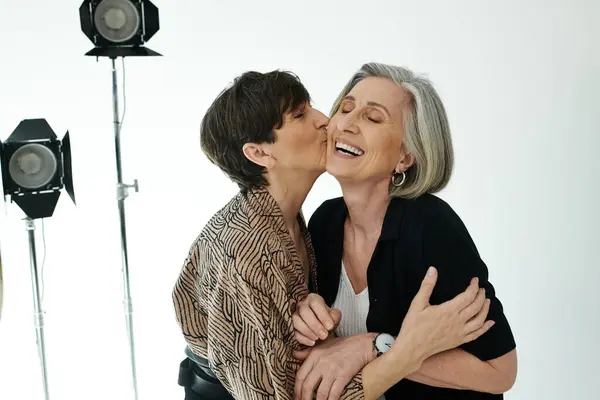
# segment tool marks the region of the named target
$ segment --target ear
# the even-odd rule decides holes
[[[260,166],[267,168],[273,168],[275,160],[268,152],[265,145],[263,145],[252,143],[246,143],[243,147],[243,152],[247,159]]]
[[[402,151],[401,157],[395,168],[395,172],[397,173],[401,173],[407,171],[414,163],[414,156],[410,153],[406,153],[403,149]]]

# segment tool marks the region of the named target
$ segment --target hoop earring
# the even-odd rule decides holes
[[[405,171],[400,173],[394,173],[392,176],[392,185],[395,187],[401,187],[405,181],[406,177]],[[401,176],[401,179],[398,183],[398,177]]]

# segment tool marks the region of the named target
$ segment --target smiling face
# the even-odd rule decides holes
[[[339,180],[352,182],[389,180],[393,173],[406,171],[412,164],[412,156],[406,153],[403,145],[404,137],[404,112],[410,104],[411,96],[406,90],[389,79],[376,77],[370,77],[362,80],[343,98],[337,111],[331,118],[328,129],[327,171]]]

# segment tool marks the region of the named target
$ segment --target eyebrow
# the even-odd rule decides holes
[[[305,103],[301,103],[303,104],[299,104],[296,108],[292,108],[289,112],[291,114],[305,112],[306,110],[307,104]]]
[[[379,107],[385,110],[389,117],[391,114],[387,108],[383,105],[379,103],[370,101],[366,103],[369,106]],[[347,100],[356,101],[356,100],[353,96],[349,95],[347,96],[345,96],[343,100]]]

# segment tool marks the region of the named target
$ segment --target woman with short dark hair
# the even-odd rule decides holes
[[[309,278],[316,292],[316,264],[310,237],[300,208],[314,182],[325,170],[327,143],[326,128],[328,120],[322,113],[311,107],[308,92],[295,76],[286,72],[274,71],[269,73],[248,72],[236,79],[233,84],[219,95],[206,113],[201,126],[201,145],[206,156],[240,186],[240,192],[211,218],[193,243],[173,291],[176,317],[188,346],[188,358],[181,365],[180,384],[186,387],[186,399],[234,398],[239,400],[262,399],[289,400],[293,399],[295,375],[301,364],[293,355],[305,348],[295,338],[292,317],[298,303],[309,294]],[[374,399],[367,394],[376,392],[379,377],[392,373],[398,379],[413,372],[425,357],[474,339],[488,330],[484,320],[487,313],[474,281],[466,291],[440,306],[430,307],[427,301],[437,278],[433,268],[425,278],[409,312],[411,316],[392,351],[367,366],[340,390],[344,399]],[[371,343],[367,343],[368,349],[374,351]]]

